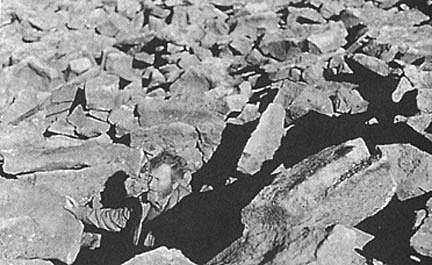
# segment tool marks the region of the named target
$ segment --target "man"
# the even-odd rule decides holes
[[[65,208],[85,223],[89,224],[101,229],[114,232],[119,232],[127,226],[131,227],[132,237],[132,243],[136,246],[147,248],[154,246],[154,238],[151,233],[151,231],[144,235],[141,235],[144,225],[165,211],[173,207],[184,197],[191,192],[181,184],[186,170],[186,163],[184,159],[165,151],[153,158],[141,169],[140,177],[148,180],[148,190],[138,195],[139,205],[137,209],[126,207],[114,209],[108,208],[97,209],[81,206],[73,199],[69,197],[67,198]]]

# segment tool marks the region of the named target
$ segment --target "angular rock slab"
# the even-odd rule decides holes
[[[279,174],[270,185],[263,189],[242,212],[242,221],[245,225],[244,235],[207,264],[218,264],[222,262],[226,264],[266,264],[265,257],[272,254],[271,264],[285,264],[289,260],[292,265],[309,264],[317,261],[316,253],[320,245],[329,235],[327,228],[340,224],[350,227],[381,210],[390,200],[396,191],[396,183],[391,176],[388,158],[384,157],[378,160],[370,155],[364,142],[360,138],[337,146],[327,148],[295,165],[294,167]]]
[[[107,165],[111,163],[115,163],[123,167],[126,172],[131,173],[135,173],[139,171],[141,156],[140,151],[118,144],[100,144],[96,142],[87,142],[78,146],[51,148],[33,148],[30,146],[24,149],[19,149],[4,151],[1,153],[4,158],[4,163],[3,167],[4,171],[11,174],[36,172],[39,171],[48,171],[72,169],[77,169],[99,165]]]
[[[285,110],[280,104],[271,103],[262,115],[257,127],[246,144],[241,157],[240,158],[238,165],[239,170],[247,174],[253,174],[259,171],[264,161],[271,159],[280,145],[284,132]]]
[[[389,159],[392,173],[393,176],[398,183],[397,194],[398,198],[403,201],[412,198],[422,195],[424,190],[432,190],[432,176],[431,172],[432,166],[432,155],[422,151],[417,148],[407,144],[394,144],[381,147],[381,149]]]
[[[44,187],[36,187],[17,180],[0,180],[0,242],[1,240],[0,250],[1,256],[7,259],[25,258],[28,259],[38,258],[43,259],[56,259],[71,265],[79,252],[81,236],[83,229],[83,225],[64,209],[64,198]]]
[[[44,186],[62,195],[71,196],[79,202],[83,204],[87,203],[93,198],[98,197],[100,192],[104,189],[104,185],[113,174],[122,169],[121,166],[117,165],[114,162],[109,164],[103,164],[77,170],[58,170],[46,172],[38,172],[16,176],[21,180],[29,182],[36,186]]]
[[[160,247],[156,249],[142,254],[141,254],[126,262],[122,265],[144,265],[142,264],[151,265],[193,265],[196,263],[193,263],[182,254],[180,250],[172,249],[168,249],[165,247]]]
[[[355,249],[360,249],[373,239],[374,237],[359,230],[354,228],[348,228],[342,225],[336,225],[332,230],[328,237],[319,248],[317,252],[317,262],[312,264],[319,265],[332,265],[336,264],[355,265],[361,265],[366,264],[366,259],[355,251]]]
[[[20,259],[0,259],[0,264],[5,265],[53,265],[53,263],[51,262],[39,259],[30,260]]]
[[[431,217],[427,217],[424,221],[423,225],[422,225],[416,233],[411,237],[410,241],[410,245],[419,253],[426,256],[432,257],[432,219]]]
[[[330,22],[323,28],[322,32],[317,33],[313,34],[307,38],[311,50],[316,53],[326,53],[330,52],[335,51],[341,47],[346,44],[345,38],[348,34],[342,22]]]

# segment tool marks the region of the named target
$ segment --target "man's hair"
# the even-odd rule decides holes
[[[168,151],[163,151],[163,152],[156,156],[152,158],[147,162],[145,166],[147,170],[150,170],[158,167],[164,164],[171,166],[173,180],[175,181],[183,179],[185,174],[188,170],[187,165],[187,163],[185,159]]]

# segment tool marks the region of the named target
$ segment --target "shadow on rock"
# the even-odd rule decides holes
[[[355,250],[366,258],[369,264],[372,264],[374,258],[387,264],[398,265],[414,265],[423,264],[425,265],[432,264],[432,258],[420,255],[410,246],[410,239],[417,231],[413,228],[416,221],[416,215],[415,211],[422,209],[427,209],[426,204],[427,200],[432,197],[432,192],[428,192],[423,195],[410,199],[401,202],[395,195],[387,206],[375,215],[367,218],[355,227],[376,237],[360,250]],[[421,263],[417,262],[410,258],[410,254],[420,259]]]

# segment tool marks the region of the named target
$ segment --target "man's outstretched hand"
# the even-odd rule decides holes
[[[74,215],[77,219],[82,220],[84,217],[86,210],[86,208],[85,207],[80,205],[75,199],[71,197],[66,195],[66,201],[64,207],[67,210]]]

